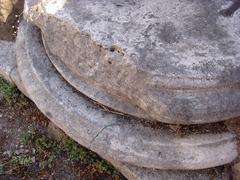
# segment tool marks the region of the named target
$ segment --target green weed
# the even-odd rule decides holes
[[[16,97],[20,94],[17,88],[16,87],[5,80],[1,78],[0,79],[0,97],[2,97],[8,100],[10,100],[12,98]]]
[[[43,152],[51,151],[56,149],[57,148],[57,144],[56,141],[55,141],[51,139],[46,136],[39,136],[41,137],[37,137],[35,140],[35,144],[37,149]]]
[[[26,130],[22,132],[24,133],[21,134],[20,140],[22,144],[27,145],[28,145],[33,142],[35,135],[35,133],[32,127],[30,127]]]
[[[97,171],[101,173],[105,173],[110,175],[116,179],[119,179],[119,173],[114,170],[113,166],[108,163],[104,161],[99,159],[96,154],[79,145],[78,143],[73,140],[69,138],[68,138],[65,143],[65,147],[68,153],[71,160],[79,161],[82,163],[84,163],[93,166]]]
[[[71,160],[80,161],[86,163],[88,163],[87,160],[89,158],[88,156],[88,152],[83,148],[79,146],[76,142],[71,139],[67,139],[65,145],[65,147],[69,155]]]
[[[33,162],[31,157],[24,154],[20,154],[22,155],[14,156],[13,157],[13,162],[18,165],[28,166],[32,164]]]

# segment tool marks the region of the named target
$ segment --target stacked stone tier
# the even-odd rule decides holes
[[[82,145],[90,149],[109,161],[130,179],[154,180],[169,179],[177,180],[182,179],[212,179],[214,172],[217,179],[229,179],[229,169],[225,165],[234,161],[238,155],[236,136],[227,129],[223,121],[240,116],[240,97],[239,85],[240,75],[240,54],[239,13],[228,20],[217,13],[227,4],[225,0],[201,1],[176,0],[170,3],[166,0],[139,0],[135,1],[93,0],[48,0],[44,1],[26,0],[24,14],[26,20],[22,24],[19,31],[16,44],[16,59],[6,55],[7,61],[0,58],[0,73],[7,79],[15,83],[38,107],[44,114],[67,134]],[[14,50],[6,46],[7,50],[0,52],[1,56]]]
[[[198,1],[178,0],[171,3],[166,0],[160,0],[119,1],[77,0],[41,1],[37,3],[32,0],[27,0],[25,13],[28,20],[38,26],[41,30],[46,51],[50,59],[61,75],[79,91],[92,99],[117,111],[150,120],[178,124],[199,124],[217,122],[240,116],[239,70],[240,64],[239,14],[234,15],[231,19],[220,16],[218,12],[228,4],[225,0],[215,0],[208,2]]]
[[[237,147],[235,135],[222,128],[218,129],[210,125],[205,127],[180,134],[176,134],[168,125],[160,123],[154,124],[128,117],[122,116],[100,108],[93,103],[90,99],[78,92],[67,83],[56,70],[48,58],[41,40],[40,31],[31,25],[25,23],[21,28],[18,35],[17,46],[17,61],[19,74],[27,93],[43,113],[68,134],[81,144],[96,152],[105,158],[115,162],[125,163],[140,167],[160,169],[193,169],[201,169],[219,166],[233,161],[237,155]]]

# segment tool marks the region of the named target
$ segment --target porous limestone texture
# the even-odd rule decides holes
[[[13,83],[13,81],[10,75],[12,73],[13,69],[17,66],[15,54],[15,43],[13,42],[4,41],[0,41],[0,75],[5,79],[12,83]]]
[[[25,11],[25,17],[41,29],[46,50],[52,62],[65,79],[81,92],[92,99],[116,110],[142,118],[170,123],[185,124],[195,124],[216,122],[240,116],[240,93],[239,89],[240,71],[240,25],[239,21],[240,15],[239,10],[232,18],[226,18],[219,15],[220,10],[230,5],[232,1],[220,0],[202,1],[196,0],[176,0],[169,2],[169,0],[134,0],[130,1],[122,0],[57,0],[26,0]]]
[[[237,145],[235,136],[226,130],[216,131],[214,129],[205,127],[203,131],[186,132],[185,136],[180,136],[171,130],[168,126],[161,123],[154,124],[136,119],[115,114],[100,108],[102,106],[97,106],[89,99],[78,92],[67,83],[55,69],[49,60],[42,44],[40,32],[29,24],[24,23],[21,27],[17,39],[17,60],[18,70],[24,87],[27,87],[27,92],[31,98],[42,112],[58,126],[79,143],[88,148],[96,152],[105,158],[112,161],[126,163],[141,167],[161,169],[200,169],[214,167],[232,162],[237,156]]]
[[[230,180],[231,175],[231,168],[227,167],[220,167],[209,169],[201,170],[187,171],[161,170],[151,169],[141,168],[129,165],[124,164],[120,164],[116,165],[116,163],[113,163],[122,173],[129,180],[214,180]]]
[[[160,170],[148,168],[143,168],[121,163],[108,159],[115,167],[116,168],[129,180],[214,180],[230,180],[231,168],[228,164],[227,166],[222,166],[214,168],[202,170],[194,170],[190,171],[186,170]],[[48,127],[48,135],[50,135],[50,137],[59,141],[63,141],[66,139],[66,135],[61,129],[51,122],[49,122]]]
[[[15,42],[1,41],[0,39],[0,76],[2,77],[11,83],[16,85],[18,88],[20,90],[27,96],[29,97],[24,87],[23,86],[17,70],[16,54],[15,49]]]

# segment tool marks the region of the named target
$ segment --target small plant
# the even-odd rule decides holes
[[[0,79],[0,97],[2,97],[9,101],[11,100],[9,99],[16,97],[20,94],[17,88],[16,87],[5,80],[1,78]]]
[[[55,141],[51,139],[46,136],[42,135],[42,136],[36,138],[35,140],[35,144],[37,149],[43,152],[51,151],[55,150],[57,146],[56,141]]]
[[[109,167],[109,165],[107,163],[97,160],[95,164],[95,168],[101,173],[104,173],[111,174],[111,170],[110,172],[111,167]]]
[[[65,146],[69,155],[71,160],[80,161],[86,163],[87,163],[87,159],[88,153],[85,149],[79,146],[76,142],[71,139],[67,139],[67,142],[66,140]]]
[[[49,168],[49,169],[53,167],[54,162],[60,154],[61,149],[60,148],[57,143],[57,141],[54,141],[54,140],[47,137],[48,136],[38,134],[37,138],[36,136],[35,139],[34,144],[39,153],[40,153],[44,155],[44,159],[42,159],[39,163],[39,167],[42,169]]]
[[[41,169],[50,168],[48,169],[52,168],[54,162],[57,158],[57,156],[53,154],[52,154],[48,156],[47,155],[47,159],[40,162],[39,161],[39,166]]]
[[[104,161],[99,159],[96,154],[82,147],[72,139],[68,138],[65,143],[65,147],[69,155],[71,160],[79,161],[82,163],[84,163],[90,165],[100,173],[105,173],[110,175],[116,179],[120,179],[120,177],[117,171],[115,171],[113,167],[108,163]]]
[[[33,142],[35,134],[35,133],[32,127],[30,127],[26,130],[22,132],[24,133],[21,134],[21,139],[20,140],[22,144],[27,145],[28,145]]]
[[[13,162],[18,165],[28,166],[32,164],[33,162],[31,157],[24,154],[20,154],[22,155],[14,156],[13,157]]]

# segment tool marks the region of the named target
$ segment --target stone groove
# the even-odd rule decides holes
[[[40,110],[69,135],[83,145],[96,152],[107,159],[111,159],[114,161],[127,163],[141,167],[161,169],[200,169],[213,167],[232,162],[237,157],[237,148],[236,139],[234,135],[228,132],[191,134],[181,137],[176,136],[169,128],[161,127],[155,129],[148,127],[134,119],[127,119],[122,116],[118,116],[114,114],[101,111],[89,101],[65,82],[52,65],[49,60],[41,43],[41,36],[38,30],[25,22],[20,29],[17,42],[17,56],[18,70],[23,83],[24,87],[28,87],[27,92],[32,100],[36,103]]]
[[[150,1],[146,0],[140,0],[132,4],[124,4],[121,8],[113,1],[93,1],[87,0],[81,1],[75,0],[63,1],[46,1],[35,4],[33,0],[27,0],[25,14],[27,18],[41,29],[46,50],[51,60],[62,76],[78,90],[96,101],[119,111],[141,118],[169,123],[182,124],[197,124],[218,122],[240,116],[239,69],[240,65],[237,59],[240,55],[236,49],[240,47],[239,38],[237,31],[239,17],[238,13],[229,21],[217,14],[226,1],[215,0],[207,3],[195,0],[191,2],[178,0],[172,4],[165,0]],[[150,39],[154,39],[155,45],[146,44]],[[167,35],[177,41],[166,41]],[[150,14],[154,18],[146,19],[145,15]],[[182,7],[189,9],[188,13],[182,11]],[[183,38],[178,39],[177,32],[181,33]],[[160,36],[158,32],[166,32],[165,36]],[[128,14],[133,19],[129,19],[124,14]],[[164,16],[163,12],[172,14]],[[142,39],[143,44],[136,42]],[[201,34],[199,28],[206,33]],[[141,50],[140,45],[145,46]],[[169,79],[169,75],[175,76]],[[230,42],[235,43],[233,47]],[[167,8],[169,12],[165,12]]]

